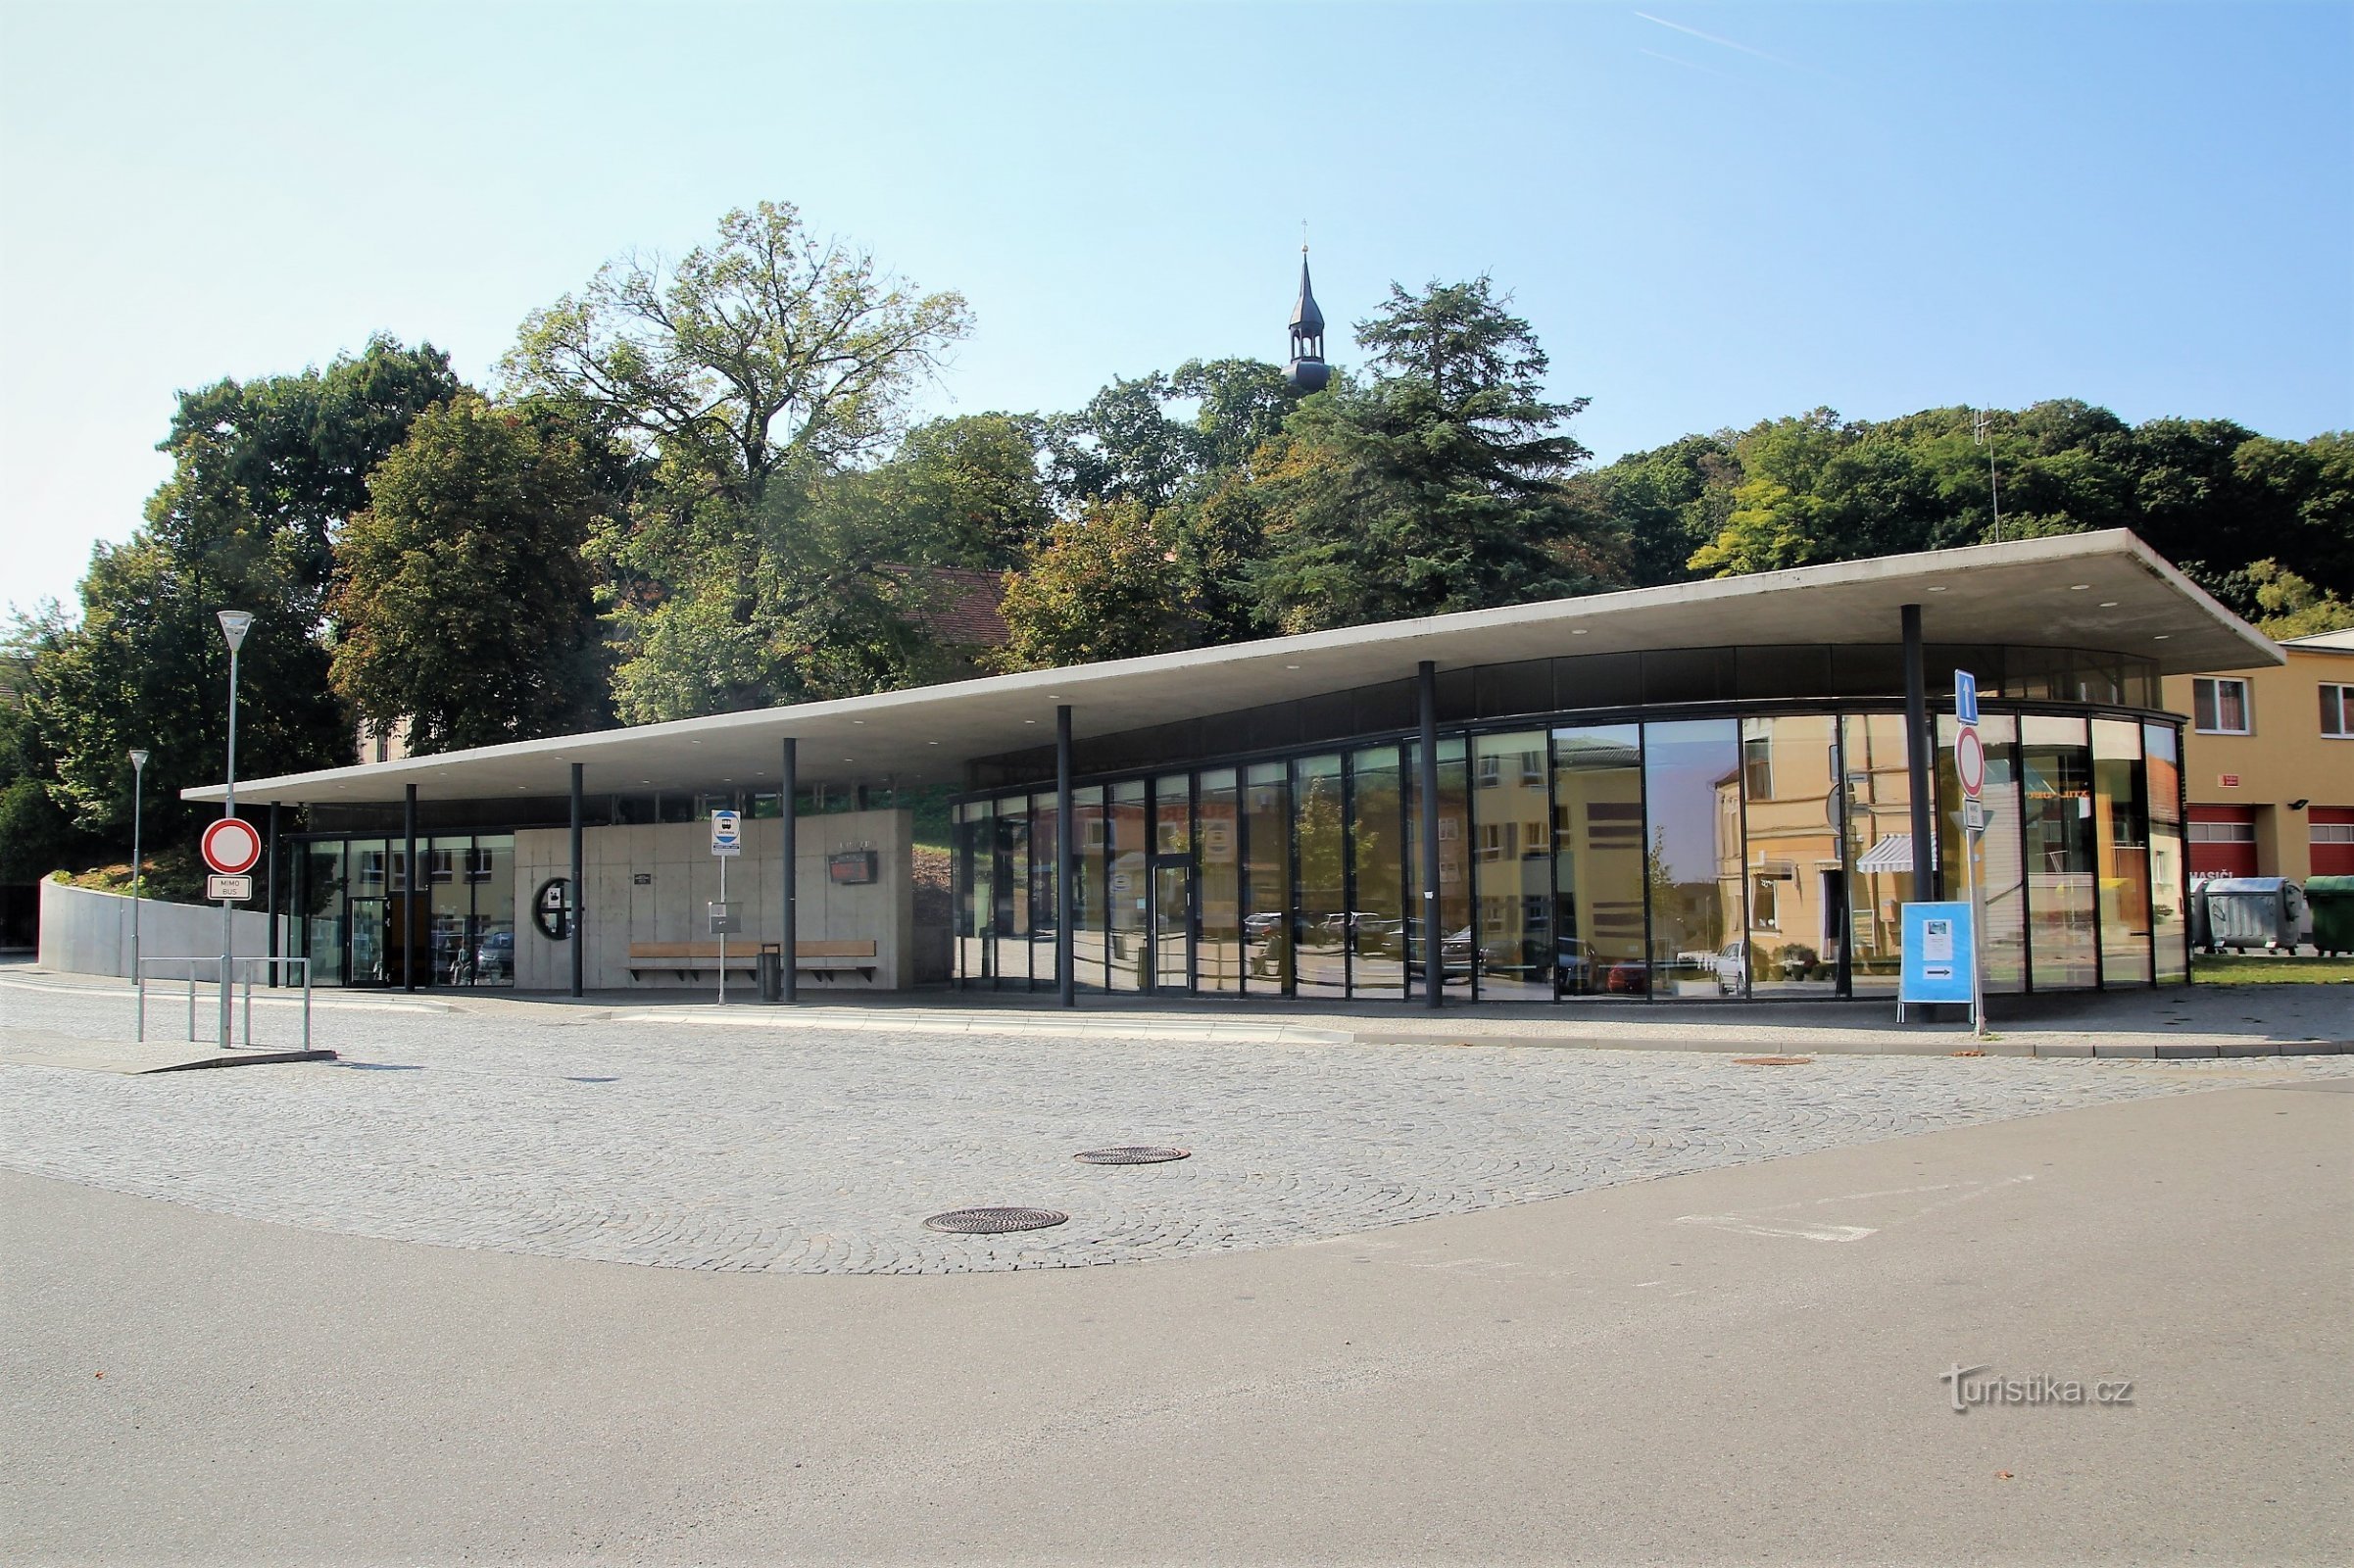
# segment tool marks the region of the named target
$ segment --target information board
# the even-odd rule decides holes
[[[1965,901],[1905,903],[1901,910],[1901,938],[1900,1004],[1950,1003],[1968,1004],[1973,1002],[1974,930],[1971,905]]]

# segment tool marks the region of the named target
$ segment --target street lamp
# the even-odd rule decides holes
[[[141,835],[141,812],[143,802],[143,769],[151,755],[146,749],[130,749],[127,756],[134,769],[134,837],[132,869],[133,873],[133,978],[135,987],[141,984],[140,956],[140,905],[143,877]]]
[[[254,618],[250,612],[225,609],[217,614],[230,652],[227,735],[226,779],[223,819],[235,816],[234,797],[238,654]],[[223,950],[221,971],[219,1039],[221,1050],[229,1049],[232,1039],[233,901],[222,899]]]

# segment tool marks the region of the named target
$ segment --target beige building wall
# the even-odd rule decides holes
[[[630,974],[631,944],[715,942],[709,932],[707,905],[719,899],[719,860],[711,855],[707,821],[593,828],[584,831],[585,921],[584,983],[589,989],[678,988],[689,983],[678,973]],[[914,979],[912,813],[903,808],[805,816],[797,823],[798,940],[872,940],[876,945],[874,977],[802,975],[802,989],[907,990]],[[541,829],[515,833],[515,985],[522,990],[563,990],[570,985],[569,945],[543,936],[532,916],[532,900],[545,881],[569,875],[569,829]],[[742,923],[727,940],[731,956],[781,940],[780,820],[743,819],[743,854],[727,862],[727,895]],[[876,881],[863,885],[836,885],[829,879],[827,858],[850,849],[876,852]]]
[[[2251,734],[2207,734],[2197,729],[2192,675],[2169,676],[2163,682],[2165,707],[2193,718],[2184,735],[2185,794],[2189,804],[2253,809],[2258,874],[2302,880],[2309,875],[2311,808],[2354,808],[2354,739],[2325,736],[2321,728],[2321,688],[2325,685],[2354,685],[2354,633],[2282,643],[2289,658],[2285,665],[2214,672],[2249,682]],[[2305,809],[2290,810],[2289,802],[2307,801]]]

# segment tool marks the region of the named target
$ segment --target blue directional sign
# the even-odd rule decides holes
[[[1956,669],[1955,674],[1955,691],[1956,716],[1959,724],[1976,726],[1981,720],[1976,677],[1972,672]]]
[[[1967,901],[1905,903],[1901,908],[1901,958],[1899,1003],[1972,1003],[1975,951],[1972,906]]]

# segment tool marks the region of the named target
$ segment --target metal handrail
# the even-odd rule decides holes
[[[186,1039],[194,1044],[196,993],[200,969],[208,972],[221,993],[222,1032],[226,1033],[229,1021],[231,989],[243,975],[242,1043],[225,1038],[217,1040],[219,1050],[252,1049],[252,995],[256,970],[272,977],[281,970],[299,965],[302,975],[302,1050],[312,1050],[312,960],[307,957],[247,956],[226,958],[217,956],[161,956],[139,957],[134,964],[134,986],[136,993],[136,1039],[144,1043],[149,966],[184,964],[188,1014]]]

